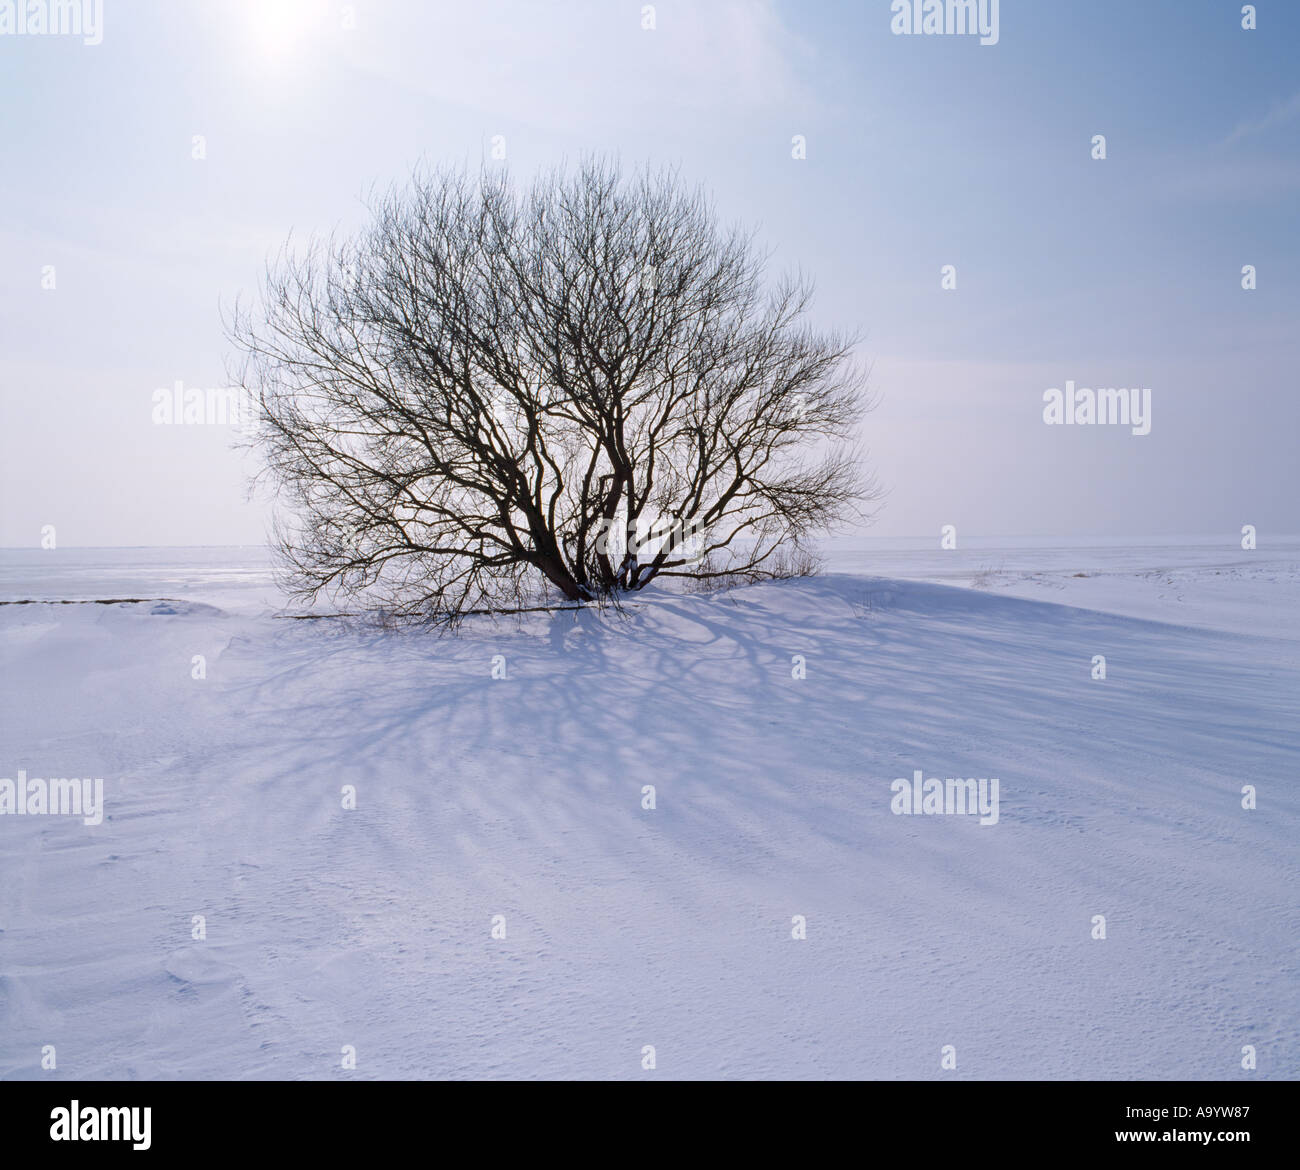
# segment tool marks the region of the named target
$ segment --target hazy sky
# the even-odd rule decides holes
[[[50,523],[63,546],[261,542],[267,509],[244,496],[248,464],[223,426],[155,426],[151,417],[155,389],[226,385],[220,304],[256,290],[266,256],[288,236],[357,226],[366,189],[401,178],[420,158],[480,165],[500,134],[515,177],[588,151],[616,152],[629,164],[670,162],[711,188],[723,216],[759,224],[777,267],[797,267],[816,278],[820,321],[861,331],[881,403],[863,427],[872,465],[888,490],[874,534],[937,539],[943,523],[971,536],[1162,537],[1178,534],[1296,533],[1300,478],[1300,3],[1260,0],[1257,30],[1245,32],[1237,0],[1001,0],[996,45],[965,35],[894,35],[890,1],[662,0],[647,31],[641,2],[322,0],[103,0],[101,44],[75,36],[0,35],[0,330],[1,545],[34,547]],[[1081,386],[1151,388],[1151,428],[1045,425],[1042,393],[1070,380]],[[1258,288],[1242,289],[1242,266],[1256,265]],[[941,288],[942,266],[955,265],[957,288]],[[1106,135],[1106,159],[1092,158],[1096,134]],[[807,158],[792,158],[793,136],[805,137]]]

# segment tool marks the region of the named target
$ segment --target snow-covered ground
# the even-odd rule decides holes
[[[0,627],[5,683],[2,777],[103,777],[105,818],[0,815],[0,1077],[437,1077],[1294,1078],[1300,1075],[1300,995],[1295,944],[1300,922],[1300,542],[1242,551],[1228,541],[1151,547],[841,550],[828,576],[694,596],[642,595],[622,613],[568,612],[471,626],[455,638],[283,618],[262,554],[237,550],[32,551],[0,553],[0,601]],[[894,815],[892,781],[922,775],[999,779],[997,824],[969,815]],[[44,602],[104,598],[174,599],[105,605]],[[55,1046],[57,1069],[41,1069],[44,1045]],[[1258,1069],[1241,1068],[1245,1045],[1257,1049]],[[1242,808],[1244,785],[1256,786],[1258,808]]]

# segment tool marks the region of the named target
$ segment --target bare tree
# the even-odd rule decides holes
[[[259,403],[256,437],[270,477],[290,507],[277,522],[277,542],[295,596],[360,595],[392,612],[451,620],[472,609],[520,606],[547,582],[572,602],[596,600],[643,588],[658,577],[722,578],[775,576],[810,540],[873,494],[849,441],[865,404],[865,373],[852,361],[853,338],[815,331],[802,321],[812,292],[806,281],[786,278],[768,289],[752,232],[723,228],[703,193],[685,189],[673,171],[625,178],[617,164],[599,159],[543,178],[522,194],[504,176],[429,170],[372,203],[372,224],[357,239],[286,250],[268,269],[262,308],[254,315],[236,306],[228,331],[242,358],[235,380]]]

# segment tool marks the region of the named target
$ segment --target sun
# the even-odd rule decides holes
[[[250,39],[259,56],[270,58],[281,58],[291,53],[305,38],[319,15],[319,5],[313,0],[256,0],[251,7]]]

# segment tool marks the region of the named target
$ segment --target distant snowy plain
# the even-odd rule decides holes
[[[1300,541],[1244,550],[1225,541],[1091,547],[847,548],[832,553],[828,575],[694,596],[647,591],[623,609],[473,621],[456,637],[285,617],[262,553],[227,548],[0,552],[0,602],[0,625],[5,684],[1,777],[103,777],[106,812],[99,826],[68,816],[0,816],[0,1078],[1295,1078],[1300,1075]],[[893,814],[891,783],[913,775],[999,778],[999,819]],[[55,1046],[57,1068],[41,1069],[43,1046]],[[104,606],[53,601],[143,598]]]

